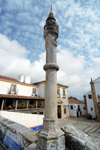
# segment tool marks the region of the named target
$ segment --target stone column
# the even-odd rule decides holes
[[[3,110],[4,104],[4,98],[2,101],[1,110]]]
[[[96,115],[96,119],[99,120],[100,120],[100,118],[98,106],[96,94],[94,83],[91,77],[91,83],[90,81],[91,87],[91,89],[94,103],[95,111]]]
[[[27,110],[29,105],[29,100],[27,100]]]
[[[44,65],[44,69],[46,72],[46,83],[45,108],[45,115],[43,123],[43,128],[38,134],[38,142],[37,149],[40,150],[65,150],[65,139],[64,134],[60,128],[59,128],[57,120],[57,72],[59,69],[58,65],[56,63],[56,54],[57,40],[56,42],[58,35],[58,28],[59,28],[52,12],[51,13],[50,11],[49,16],[46,21],[46,25],[44,27],[45,49],[46,47],[46,65]]]
[[[16,103],[15,110],[17,110],[18,102],[18,100],[16,100]]]

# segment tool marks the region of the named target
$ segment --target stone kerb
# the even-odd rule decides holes
[[[12,121],[4,118],[2,117],[0,117],[0,139],[5,146],[10,150],[20,150],[25,149],[31,147],[32,150],[35,150],[36,148],[37,136],[36,136],[34,131],[31,129],[19,124]]]
[[[73,125],[69,124],[70,125],[67,125],[61,128],[64,132],[65,134],[65,143],[66,147],[70,150],[100,150],[100,144],[98,142],[94,142],[92,138],[83,132],[79,130],[75,127]]]

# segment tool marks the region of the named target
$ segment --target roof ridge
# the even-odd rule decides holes
[[[13,81],[15,81],[20,82],[18,80],[14,78],[1,75],[0,74],[0,78],[3,79]]]

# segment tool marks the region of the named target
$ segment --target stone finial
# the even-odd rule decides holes
[[[53,12],[50,12],[48,17],[46,21],[46,23],[44,27],[44,38],[46,38],[46,37],[49,33],[57,35],[55,36],[56,38],[57,39],[59,32],[59,27],[56,22],[56,19],[54,17]]]
[[[51,13],[52,11],[52,3],[51,5]]]
[[[94,83],[92,77],[91,80],[90,84],[93,84]]]

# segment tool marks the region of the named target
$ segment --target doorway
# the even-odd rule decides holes
[[[77,110],[77,117],[79,117],[79,114]]]
[[[60,120],[61,116],[61,106],[59,104],[57,108],[58,108],[58,117]]]

